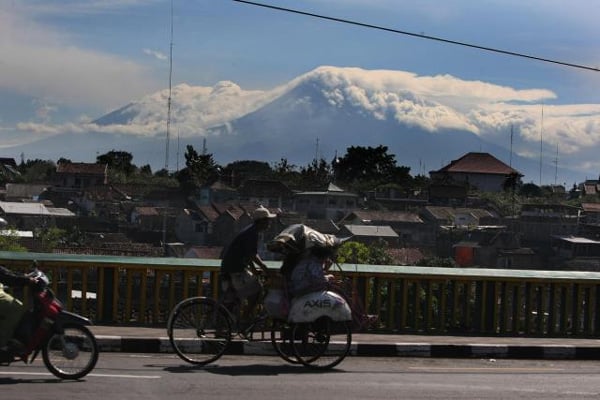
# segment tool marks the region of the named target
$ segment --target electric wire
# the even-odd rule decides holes
[[[232,1],[279,11],[291,13],[320,19],[347,24],[394,33],[451,44],[491,52],[512,56],[565,66],[575,68],[597,72],[600,72],[599,68],[541,57],[528,54],[484,46],[433,36],[405,31],[351,20],[334,17],[288,8],[246,0],[232,0]]]

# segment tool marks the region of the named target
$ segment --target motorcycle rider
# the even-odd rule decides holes
[[[6,350],[8,342],[13,336],[15,329],[25,313],[26,309],[22,302],[3,290],[3,284],[13,287],[23,287],[37,284],[35,278],[29,277],[23,274],[19,274],[12,271],[3,266],[0,266],[0,350]]]

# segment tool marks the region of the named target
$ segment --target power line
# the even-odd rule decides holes
[[[600,72],[600,68],[545,58],[506,50],[472,44],[423,34],[419,34],[385,27],[361,22],[334,17],[287,8],[245,0],[232,0],[236,2],[286,12],[327,20],[342,23],[373,29],[436,41],[451,44],[512,56],[530,59],[569,67],[587,70],[596,72]]]

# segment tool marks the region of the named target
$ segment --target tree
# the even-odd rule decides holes
[[[100,164],[107,164],[111,172],[123,173],[126,177],[132,174],[136,170],[136,166],[132,163],[133,157],[131,153],[123,151],[118,151],[112,150],[104,154],[97,156],[96,162]]]
[[[341,245],[337,252],[337,262],[342,263],[371,264],[378,265],[391,265],[394,263],[391,255],[387,253],[388,244],[384,241],[380,241],[368,246],[362,243],[352,241],[348,241]]]
[[[368,263],[369,255],[369,250],[367,246],[361,243],[353,241],[348,241],[341,245],[337,252],[337,261],[340,263],[345,263],[364,264]]]
[[[139,171],[141,175],[151,176],[152,174],[152,170],[150,165],[149,164],[145,164],[147,165],[142,166]]]
[[[45,252],[52,252],[60,242],[64,240],[66,233],[67,232],[63,230],[55,227],[50,227],[46,228],[40,228],[35,231],[37,239],[41,241],[42,249]]]
[[[387,251],[389,246],[387,242],[381,239],[369,246],[369,264],[380,265],[393,265],[394,261],[393,257]]]
[[[360,189],[369,188],[379,185],[379,184],[392,182],[404,185],[410,183],[412,179],[409,173],[411,168],[405,166],[399,167],[396,165],[395,156],[388,153],[388,147],[381,145],[377,147],[370,147],[352,146],[347,149],[347,154],[337,160],[333,167],[336,179],[342,182]]]
[[[542,193],[542,192],[541,188],[533,183],[527,183],[522,185],[518,193],[522,196],[530,198],[533,197],[541,197]]]
[[[422,266],[436,268],[454,268],[457,266],[455,261],[451,258],[431,257],[433,258],[425,258],[416,263],[418,266]]]
[[[242,161],[237,161],[227,164],[220,172],[220,177],[223,182],[232,187],[238,187],[245,181],[252,178],[260,179],[263,178],[269,178],[273,176],[273,171],[268,163],[266,162],[251,160],[240,160]]]
[[[300,169],[300,177],[302,186],[306,188],[311,186],[318,188],[326,186],[331,182],[332,178],[332,171],[329,165],[322,157],[319,161],[315,160],[310,164]]]
[[[19,238],[15,230],[10,229],[4,231],[0,236],[0,251],[25,252],[28,250],[19,243]]]
[[[185,155],[186,163],[186,167],[179,172],[176,177],[180,184],[181,189],[186,193],[191,194],[197,189],[204,185],[215,183],[219,176],[220,167],[214,161],[212,154],[200,154],[194,149],[192,145],[187,145]]]
[[[51,181],[56,171],[56,166],[54,162],[49,160],[34,159],[36,160],[29,160],[19,165],[18,169],[24,182],[29,183],[42,182],[46,182]]]

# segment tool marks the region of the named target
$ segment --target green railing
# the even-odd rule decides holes
[[[512,270],[464,268],[434,268],[407,266],[385,266],[344,264],[340,266],[341,274],[356,293],[357,306],[367,313],[379,315],[376,331],[388,332],[433,334],[582,337],[597,336],[600,332],[600,272]],[[69,309],[87,316],[100,324],[133,324],[143,326],[164,326],[168,314],[175,304],[185,298],[198,295],[215,296],[218,291],[219,260],[196,259],[93,256],[37,253],[0,252],[0,263],[12,269],[27,271],[35,259],[40,267],[51,276],[53,288]],[[281,264],[269,261],[269,268],[277,269]]]

